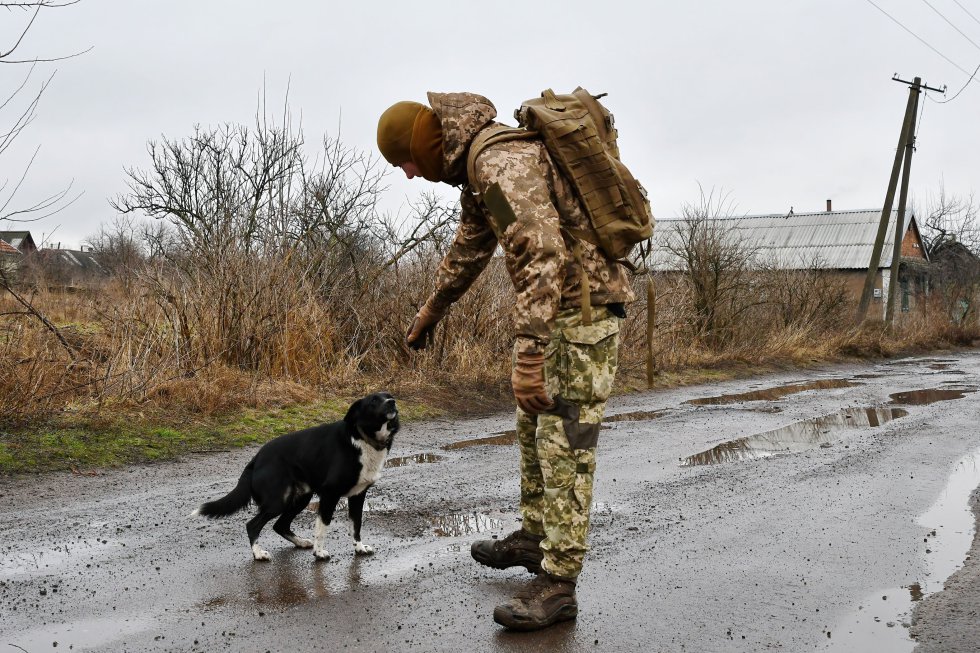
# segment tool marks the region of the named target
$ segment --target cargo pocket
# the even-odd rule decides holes
[[[583,325],[561,329],[560,362],[561,368],[561,396],[574,403],[587,404],[606,401],[610,395],[618,362],[618,336],[620,329],[619,319],[609,318],[587,326]]]

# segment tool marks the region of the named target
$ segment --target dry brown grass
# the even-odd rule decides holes
[[[442,322],[429,349],[418,353],[407,350],[402,340],[416,309],[429,293],[435,258],[381,270],[365,287],[334,287],[328,293],[285,263],[248,264],[240,260],[219,279],[202,280],[149,268],[125,285],[116,283],[86,294],[38,293],[32,303],[57,327],[68,348],[37,319],[22,314],[9,295],[0,299],[0,422],[7,425],[37,422],[66,411],[94,417],[105,411],[196,419],[248,408],[272,408],[335,397],[350,397],[381,388],[440,409],[492,409],[508,405],[512,293],[506,273],[496,261]],[[879,324],[850,327],[847,305],[794,306],[803,319],[787,319],[787,307],[761,302],[742,312],[748,316],[721,338],[699,337],[691,296],[682,278],[657,278],[657,324],[653,344],[657,372],[682,375],[685,370],[748,366],[796,365],[844,358],[893,356],[900,353],[969,345],[980,336],[977,327],[952,324],[935,306],[924,315],[906,315],[894,330]],[[646,337],[645,277],[637,278],[637,300],[623,328],[620,375],[629,386],[644,376]],[[827,293],[811,293],[819,301],[826,302]]]

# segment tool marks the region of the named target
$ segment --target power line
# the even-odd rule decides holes
[[[934,100],[930,97],[931,100],[939,104],[943,104],[948,103],[954,100],[968,87],[975,77],[980,70],[980,65],[978,65],[962,88],[952,97],[942,101],[938,100]],[[927,93],[927,97],[929,97]]]
[[[975,16],[965,7],[957,0],[953,0],[960,8],[976,22],[980,25],[980,20]]]
[[[970,76],[970,73],[943,54],[887,12],[872,0],[865,0],[911,35],[946,61],[965,74]]]
[[[929,2],[928,0],[922,0],[925,4],[944,20],[948,24],[980,51],[980,46],[975,42]]]

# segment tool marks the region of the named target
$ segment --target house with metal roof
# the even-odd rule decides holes
[[[881,216],[881,209],[834,211],[711,218],[710,222],[716,224],[725,234],[753,254],[754,259],[774,268],[787,270],[818,269],[834,271],[845,280],[848,291],[857,301],[860,297],[868,270]],[[900,309],[907,312],[929,292],[927,269],[929,259],[914,216],[910,212],[906,217],[899,259]],[[874,295],[871,315],[883,318],[888,290],[898,210],[892,210],[879,263],[875,275]],[[670,242],[679,236],[685,224],[685,220],[661,220],[656,226],[653,266],[656,271],[680,271],[682,263],[671,251]]]

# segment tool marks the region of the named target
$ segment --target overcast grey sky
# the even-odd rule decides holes
[[[878,208],[882,203],[908,93],[906,87],[890,80],[893,73],[950,88],[949,98],[967,82],[980,57],[979,0],[874,0],[880,6],[953,62],[947,61],[864,0],[751,0],[502,2],[358,2],[219,0],[84,0],[67,8],[43,10],[17,53],[26,58],[92,50],[71,60],[39,65],[32,86],[57,69],[34,122],[0,161],[0,181],[17,178],[27,156],[40,144],[37,161],[18,195],[22,206],[72,181],[85,195],[59,215],[21,227],[74,246],[115,215],[106,200],[125,190],[124,166],[147,166],[147,140],[190,135],[193,125],[251,121],[264,79],[271,104],[280,102],[289,83],[292,110],[300,115],[311,154],[327,131],[357,148],[373,151],[377,116],[392,103],[406,98],[425,102],[425,91],[471,90],[489,96],[506,122],[520,102],[547,87],[566,92],[578,85],[610,95],[604,100],[616,116],[624,160],[649,189],[656,216],[669,218],[698,196],[698,185],[727,190],[742,214],[819,211],[831,197],[837,210]],[[948,193],[969,194],[980,181],[980,79],[947,105],[924,99],[918,147],[913,164],[913,191],[920,199],[944,182]],[[385,206],[396,207],[432,185],[419,179],[409,182],[392,174]],[[28,14],[0,10],[0,47],[9,46]],[[26,67],[0,64],[0,90],[4,96],[19,84]],[[0,128],[15,117],[10,107],[0,111]],[[960,35],[931,8],[930,4],[970,38]]]

